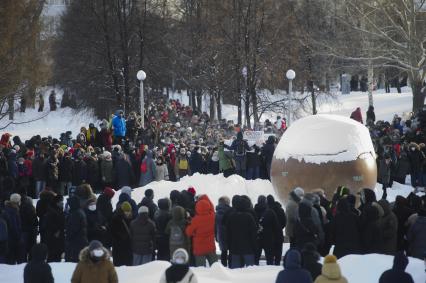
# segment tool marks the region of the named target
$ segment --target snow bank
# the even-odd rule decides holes
[[[373,146],[368,129],[360,123],[351,119],[342,116],[325,114],[319,114],[306,117],[298,120],[293,123],[283,135],[274,153],[275,158],[287,160],[292,158],[309,163],[314,163],[319,164],[329,162],[337,162],[352,161],[362,156],[363,153],[375,152]]]
[[[178,182],[163,181],[159,182],[153,182],[144,187],[134,189],[132,193],[132,197],[138,203],[144,196],[144,191],[149,188],[153,189],[155,199],[157,200],[161,198],[169,197],[171,191],[176,190],[180,191],[188,189],[190,187],[194,187],[196,191],[197,195],[207,194],[213,203],[217,204],[218,199],[222,196],[227,196],[231,198],[235,195],[246,195],[250,197],[255,204],[259,195],[270,195],[276,196],[271,183],[269,180],[263,180],[259,179],[255,180],[246,180],[236,174],[226,178],[222,174],[216,175],[209,174],[207,175],[198,174],[198,173],[191,176],[187,176],[183,178]],[[117,192],[112,200],[113,206],[114,208],[118,200],[120,192]]]
[[[217,283],[221,282],[232,283],[256,283],[260,282],[267,283],[271,283],[275,282],[277,274],[283,268],[278,266],[255,266],[242,269],[237,269],[231,270],[222,266],[220,263],[216,263],[210,268],[192,268],[198,278],[198,282],[209,283]],[[343,274],[350,282],[377,283],[380,276],[384,271],[392,267],[393,257],[384,255],[372,254],[368,255],[350,255],[338,260]],[[156,261],[137,267],[121,267],[117,268],[119,282],[124,283],[158,283],[161,276],[170,263],[162,261]],[[0,282],[9,282],[11,283],[22,282],[23,274],[24,264],[12,266],[0,265]],[[53,263],[51,266],[56,283],[61,283],[70,282],[71,277],[76,265],[72,263]],[[426,279],[423,261],[410,257],[407,272],[411,274],[415,283],[424,283]]]

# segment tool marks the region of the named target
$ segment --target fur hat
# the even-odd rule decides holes
[[[21,202],[21,196],[19,194],[15,193],[10,196],[10,200],[11,202],[19,205]]]

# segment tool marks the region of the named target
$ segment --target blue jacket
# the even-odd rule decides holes
[[[301,256],[300,252],[294,249],[290,249],[287,253],[284,260],[284,267],[285,269],[279,272],[275,283],[295,283],[293,282],[302,283],[312,283],[311,274],[306,270],[301,267]]]
[[[124,137],[126,134],[126,122],[124,118],[122,118],[118,115],[116,115],[112,120],[112,125],[114,129],[114,136]]]

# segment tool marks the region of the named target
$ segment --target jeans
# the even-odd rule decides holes
[[[195,266],[197,267],[202,266],[206,266],[206,260],[208,261],[210,266],[215,262],[217,261],[217,255],[213,252],[208,254],[200,256],[195,256]]]
[[[245,266],[250,266],[255,264],[255,256],[252,254],[249,254],[245,255],[231,255],[231,262],[230,266],[232,269],[237,268],[241,268]]]
[[[60,182],[59,189],[59,193],[64,196],[65,195],[69,195],[69,190],[72,185],[72,182]]]
[[[254,180],[260,178],[260,168],[258,167],[253,167],[251,168],[247,168],[247,172],[246,179],[249,180]]]
[[[141,255],[133,253],[133,266],[136,266],[148,263],[152,261],[152,254]]]
[[[36,190],[36,198],[39,198],[39,195],[41,191],[45,188],[46,184],[46,182],[44,181],[37,181],[35,182]]]

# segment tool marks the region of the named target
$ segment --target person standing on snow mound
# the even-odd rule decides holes
[[[90,243],[88,247],[84,248],[80,253],[79,258],[79,262],[76,267],[74,271],[71,279],[71,283],[91,283],[95,282],[100,283],[118,283],[118,279],[116,271],[113,264],[110,260],[110,255],[108,250],[103,247],[101,242],[95,240]]]
[[[241,177],[245,178],[246,172],[246,152],[251,149],[246,140],[243,139],[243,134],[241,131],[237,133],[237,139],[232,142],[231,146],[226,146],[228,145],[224,144],[224,147],[229,149],[233,151],[234,153],[234,157],[236,174],[240,175]]]
[[[362,115],[360,107],[357,107],[356,110],[351,113],[350,118],[355,120],[361,123],[362,125],[363,123]]]
[[[114,143],[117,144],[123,144],[121,143],[125,140],[126,132],[126,122],[124,118],[124,112],[121,110],[117,110],[116,114],[112,120],[112,124],[114,139]]]
[[[168,268],[166,270],[163,274],[160,280],[160,283],[197,283],[198,281],[196,276],[191,270],[188,263],[189,259],[188,252],[184,249],[177,249],[173,254],[172,265]]]

